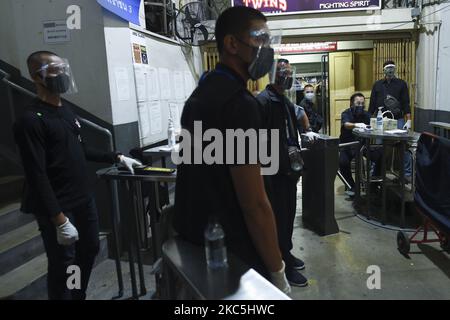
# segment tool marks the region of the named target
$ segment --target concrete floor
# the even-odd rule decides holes
[[[396,242],[396,231],[382,228],[364,221],[355,215],[350,201],[346,200],[343,185],[337,179],[336,183],[335,214],[341,233],[334,235],[321,237],[302,227],[301,216],[301,184],[299,184],[298,209],[293,238],[294,246],[293,253],[306,262],[306,270],[302,271],[309,280],[309,286],[304,288],[293,287],[291,298],[300,300],[323,299],[450,299],[450,256],[442,251],[438,244],[420,245],[413,245],[409,259],[398,253]],[[109,299],[118,293],[113,262],[109,259],[93,271],[88,299]],[[367,268],[373,265],[379,266],[381,273],[381,289],[367,289],[367,280],[371,274],[367,274]],[[128,264],[123,263],[125,270],[125,299],[131,296],[129,281]],[[154,291],[154,278],[149,273],[149,268],[146,268],[147,288]],[[148,299],[151,293],[142,298]]]
[[[354,215],[351,201],[345,201],[344,186],[337,180],[335,198],[335,215],[341,232],[335,235],[320,237],[310,231],[303,228],[301,220],[301,188],[299,184],[299,201],[298,210],[294,232],[294,254],[305,261],[306,269],[302,272],[309,280],[309,286],[305,288],[294,287],[290,297],[300,300],[314,299],[450,299],[450,262],[449,255],[443,252],[438,244],[412,245],[409,259],[403,256],[398,252],[396,242],[397,231],[390,230],[372,225]],[[381,289],[368,290],[367,285],[367,280],[371,274],[366,273],[367,268],[372,265],[379,266],[381,273]]]

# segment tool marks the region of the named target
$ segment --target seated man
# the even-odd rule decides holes
[[[342,112],[341,117],[341,126],[340,143],[348,143],[356,140],[352,132],[353,128],[365,128],[370,122],[370,114],[364,110],[365,102],[365,96],[361,93],[354,93],[350,99],[351,107]],[[340,153],[339,166],[341,174],[351,187],[348,191],[347,189],[345,193],[351,197],[355,195],[354,189],[355,187],[355,182],[352,175],[351,168],[351,161],[355,158],[357,149],[354,147],[343,149]],[[370,153],[371,160],[376,162],[374,175],[378,175],[376,173],[379,167],[378,163],[380,159],[380,154],[377,150]]]

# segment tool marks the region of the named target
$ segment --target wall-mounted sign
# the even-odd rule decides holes
[[[67,29],[67,24],[66,20],[59,20],[57,21],[49,21],[43,22],[44,33],[44,42],[48,44],[65,43],[70,41],[70,32],[68,28]]]
[[[337,42],[314,42],[312,43],[295,43],[283,44],[274,46],[275,52],[282,54],[294,54],[305,53],[324,52],[337,51]]]
[[[139,12],[141,0],[98,0],[97,1],[102,7],[111,12],[126,20],[127,21],[140,26],[139,16]]]
[[[268,15],[293,14],[327,12],[347,11],[366,10],[373,10],[381,8],[381,0],[232,0],[232,6],[245,6],[254,8]]]

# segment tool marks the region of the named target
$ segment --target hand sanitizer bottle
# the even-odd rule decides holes
[[[382,108],[384,107],[380,107],[378,108],[379,110],[377,114],[377,120],[376,122],[377,126],[377,130],[379,131],[383,131],[383,119]]]

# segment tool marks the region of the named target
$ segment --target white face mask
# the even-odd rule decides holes
[[[310,101],[313,100],[313,99],[315,95],[314,93],[306,93],[305,96],[306,99]]]

